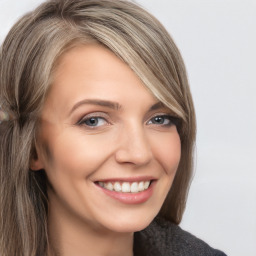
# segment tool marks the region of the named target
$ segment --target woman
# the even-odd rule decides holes
[[[94,0],[52,0],[45,3],[19,20],[10,31],[2,45],[0,61],[1,71],[0,90],[1,116],[1,235],[0,255],[16,255],[158,255],[224,255],[178,227],[185,207],[187,193],[192,174],[193,148],[195,137],[195,115],[185,69],[180,53],[167,32],[157,20],[135,4],[128,1]]]

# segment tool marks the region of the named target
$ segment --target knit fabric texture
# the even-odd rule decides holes
[[[207,244],[201,240],[189,233],[183,230],[178,226],[170,222],[160,218],[155,218],[155,220],[145,229],[141,231],[134,234],[134,256],[226,256],[226,254],[218,250],[213,249]]]

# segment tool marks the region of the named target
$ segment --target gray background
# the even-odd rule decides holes
[[[207,242],[212,246],[222,249],[230,256],[256,256],[256,250],[256,105],[255,101],[256,87],[256,0],[139,0],[138,2],[156,16],[166,27],[173,37],[181,51],[187,66],[188,74],[197,114],[198,129],[196,163],[196,171],[188,200],[187,207],[181,226]],[[0,0],[0,40],[1,42],[15,20],[25,12],[34,8],[42,0]]]

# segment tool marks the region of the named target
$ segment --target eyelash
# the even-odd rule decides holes
[[[111,124],[107,119],[101,115],[96,115],[94,112],[94,114],[83,118],[82,120],[78,122],[79,125],[83,125],[89,128],[90,129],[96,129],[99,127],[100,127],[105,124]],[[177,118],[167,114],[159,114],[154,116],[149,120],[148,120],[146,124],[158,126],[163,127],[169,127],[173,125],[177,125]],[[163,123],[152,123],[155,121],[157,122],[156,118],[164,120],[163,121]],[[96,121],[96,125],[90,125],[85,122],[91,121],[90,120],[94,122]],[[103,120],[104,124],[98,125],[98,124],[101,120],[101,123]],[[167,124],[166,122],[167,120]]]
[[[156,119],[160,119],[160,118],[164,120],[164,122],[160,124],[155,123],[155,124],[153,123],[151,124],[159,126],[157,125],[159,125],[163,127],[169,127],[173,125],[176,125],[177,118],[167,114],[160,114],[159,116],[159,114],[154,116],[146,123],[152,122],[152,120],[156,121]],[[169,123],[164,123],[167,121]]]
[[[83,125],[91,129],[94,129],[98,127],[98,126],[93,126],[93,125],[91,126],[87,124],[86,123],[86,122],[94,119],[95,120],[97,120],[97,121],[96,125],[98,124],[98,120],[105,120],[104,121],[105,123],[110,124],[109,120],[108,122],[107,119],[108,118],[101,116],[104,114],[99,113],[98,115],[94,113],[85,117],[80,121],[78,123],[79,125]]]

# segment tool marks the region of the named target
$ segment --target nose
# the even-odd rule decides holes
[[[118,139],[118,147],[116,151],[115,157],[117,162],[120,163],[129,163],[138,166],[147,165],[151,160],[153,155],[151,149],[150,143],[144,130],[140,125],[140,127],[136,126],[137,127],[128,127],[127,129],[123,129]]]

